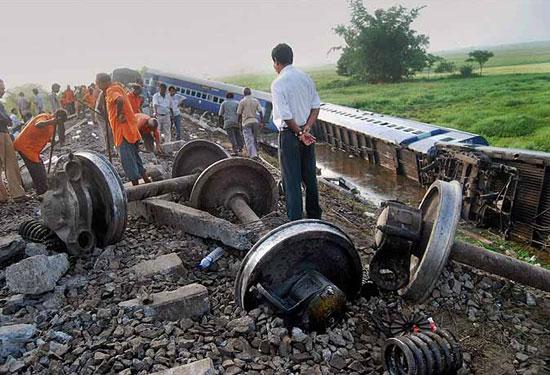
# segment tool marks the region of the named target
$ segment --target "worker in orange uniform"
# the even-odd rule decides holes
[[[103,92],[105,96],[106,107],[109,120],[112,129],[114,144],[118,149],[122,166],[127,178],[131,181],[133,185],[138,185],[140,176],[147,184],[150,180],[146,173],[143,163],[139,154],[138,145],[141,138],[137,125],[137,120],[124,89],[119,83],[112,83],[111,78],[107,73],[99,73],[96,77],[96,84]]]
[[[96,98],[94,95],[94,88],[90,86],[90,87],[87,88],[83,98],[84,103],[86,103],[87,107],[91,110],[93,110],[95,108]]]
[[[141,107],[143,102],[143,98],[140,96],[142,91],[142,88],[140,84],[136,83],[130,83],[129,85],[131,89],[127,96],[130,101],[133,110],[136,114],[141,112]]]
[[[53,115],[46,113],[39,114],[31,119],[14,141],[14,148],[18,151],[24,162],[30,174],[37,194],[40,195],[44,193],[48,190],[47,175],[45,167],[40,155],[46,145],[52,141],[56,126],[63,126],[68,116],[66,111],[62,109],[58,109]]]
[[[75,94],[73,90],[71,89],[70,85],[67,85],[67,89],[63,92],[62,96],[61,101],[62,106],[66,109],[69,114],[71,115],[75,113]]]
[[[153,152],[156,154],[163,154],[162,150],[160,146],[160,133],[158,129],[159,125],[158,120],[154,118],[142,113],[135,114],[137,121],[138,129],[143,140],[145,148],[148,152]]]

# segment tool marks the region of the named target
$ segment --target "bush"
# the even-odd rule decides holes
[[[468,78],[473,76],[473,67],[470,65],[464,65],[459,68],[459,70],[460,76],[463,78]]]
[[[438,73],[453,73],[456,69],[456,67],[454,63],[449,61],[444,60],[439,63],[439,65],[435,68],[435,72]]]

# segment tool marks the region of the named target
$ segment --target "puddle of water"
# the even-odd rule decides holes
[[[349,154],[326,145],[320,144],[316,146],[317,167],[321,169],[322,176],[329,178],[337,178],[342,177],[348,182],[354,185],[365,198],[377,205],[386,200],[392,199],[396,199],[409,204],[418,205],[426,191],[417,183],[403,176],[397,176],[381,166],[371,164],[367,161],[361,158],[355,157],[350,157]]]

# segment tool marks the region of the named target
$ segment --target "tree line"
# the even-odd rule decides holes
[[[339,25],[334,29],[337,35],[342,37],[345,44],[331,49],[343,51],[337,63],[337,71],[340,75],[353,77],[359,80],[374,83],[398,82],[412,77],[418,72],[429,71],[435,66],[435,73],[453,73],[458,70],[461,77],[469,77],[473,75],[473,66],[468,64],[458,67],[452,62],[448,61],[441,57],[428,53],[429,37],[412,29],[411,25],[417,18],[424,7],[408,9],[402,6],[396,6],[386,9],[377,9],[372,14],[368,12],[362,0],[350,0],[351,19],[349,25]],[[476,50],[470,52],[465,62],[479,64],[479,76],[483,75],[483,67],[494,54],[490,51],[484,50]]]

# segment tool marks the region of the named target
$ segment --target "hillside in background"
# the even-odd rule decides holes
[[[550,41],[533,42],[503,45],[474,47],[454,50],[433,52],[435,55],[443,57],[448,60],[453,62],[458,65],[462,65],[468,57],[468,52],[478,49],[486,49],[491,51],[496,55],[490,59],[486,66],[491,67],[511,66],[515,65],[534,64],[545,63],[550,62]]]

